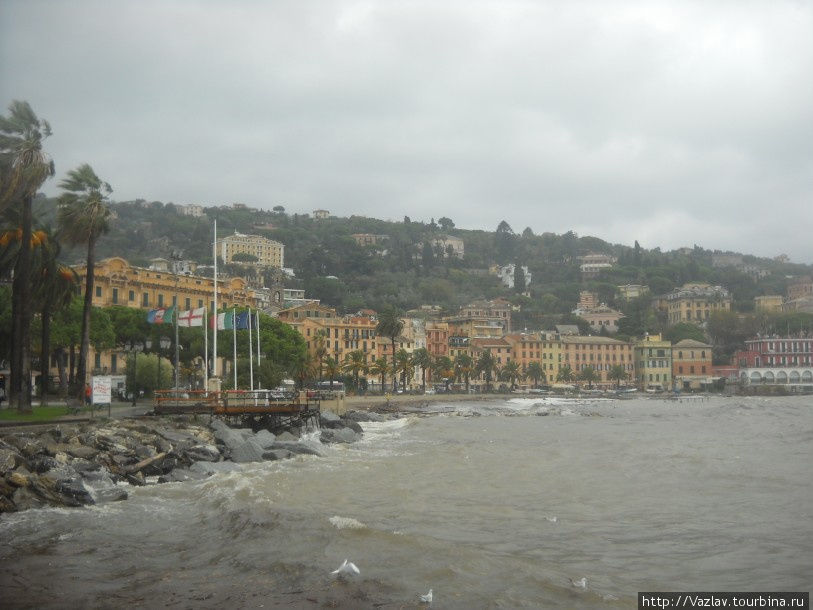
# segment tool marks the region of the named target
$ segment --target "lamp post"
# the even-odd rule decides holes
[[[129,344],[129,351],[133,358],[133,371],[132,400],[132,406],[136,406],[137,396],[138,396],[137,379],[137,356],[144,348],[143,343],[131,341]]]
[[[155,346],[155,352],[158,358],[156,370],[156,391],[160,385],[161,355],[161,349],[168,349],[171,344],[171,340],[167,337],[161,336],[158,340]],[[147,349],[151,349],[153,345],[153,341],[151,339],[147,339],[145,343]]]

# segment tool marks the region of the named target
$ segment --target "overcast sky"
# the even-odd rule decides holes
[[[494,230],[503,218],[519,233],[528,225],[536,233],[573,231],[618,243],[668,249],[692,245],[771,256],[786,252],[795,262],[813,262],[813,3],[806,0],[542,1],[481,0],[373,1],[82,1],[1,0],[0,5],[0,111],[5,115],[11,99],[25,99],[54,129],[46,144],[58,168],[45,191],[53,195],[64,172],[86,161],[114,188],[113,198],[216,205],[239,202],[264,209],[283,204],[290,213],[325,208],[335,215],[421,220],[449,216],[460,227]]]

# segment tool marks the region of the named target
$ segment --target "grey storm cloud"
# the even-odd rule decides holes
[[[614,242],[666,248],[698,245],[770,256],[785,252],[798,262],[813,262],[813,36],[813,4],[786,0],[593,2],[479,1],[241,1],[111,2],[8,0],[0,5],[0,102],[23,99],[52,124],[54,135],[46,143],[60,174],[86,161],[115,188],[114,197],[215,205],[239,201],[265,209],[280,204],[300,213],[323,207],[335,214],[422,219],[448,215],[461,227],[493,229],[504,218],[518,231],[529,225],[535,232],[572,230]],[[57,193],[55,179],[45,192]]]

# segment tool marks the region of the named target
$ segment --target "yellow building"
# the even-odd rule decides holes
[[[754,297],[755,309],[758,312],[781,312],[784,299],[781,295],[763,295]]]
[[[99,307],[118,305],[148,310],[167,307],[177,304],[180,310],[185,310],[206,307],[211,311],[213,307],[214,278],[185,275],[133,266],[121,257],[112,257],[98,262],[94,267],[94,290],[92,304]],[[220,309],[245,306],[256,308],[259,302],[254,292],[242,278],[218,278],[218,305]],[[85,291],[86,265],[73,267],[81,279],[81,291]]]
[[[636,381],[641,389],[655,389],[670,390],[672,386],[672,346],[670,342],[662,339],[660,334],[646,335],[642,340],[635,342]]]
[[[635,367],[632,344],[615,339],[599,336],[562,336],[560,339],[562,358],[561,366],[569,365],[575,376],[580,375],[585,368],[592,367],[598,378],[595,384],[609,386],[615,384],[615,380],[610,379],[608,375],[613,366],[618,365],[622,366],[631,380],[635,375]]]
[[[112,257],[100,261],[94,265],[94,285],[92,304],[98,307],[107,307],[116,305],[146,310],[169,307],[176,304],[181,311],[205,307],[212,312],[214,279],[132,266],[124,258]],[[253,289],[249,288],[242,278],[218,278],[218,307],[222,309],[233,307],[258,307],[259,301]],[[105,350],[97,352],[90,346],[88,366],[93,374],[124,374],[128,354],[120,349]],[[84,294],[87,268],[84,264],[73,267],[81,280],[81,292]]]
[[[235,254],[246,254],[256,257],[258,265],[279,268],[284,267],[284,244],[256,235],[248,235],[235,232],[234,234],[219,240],[220,257],[226,263],[232,262]]]
[[[666,306],[669,325],[685,322],[703,326],[713,311],[729,311],[731,307],[731,297],[729,291],[720,286],[713,286],[703,283],[688,283],[663,296]]]

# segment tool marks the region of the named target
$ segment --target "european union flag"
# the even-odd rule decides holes
[[[235,328],[239,330],[248,329],[249,327],[249,312],[248,311],[237,314],[235,320]]]

